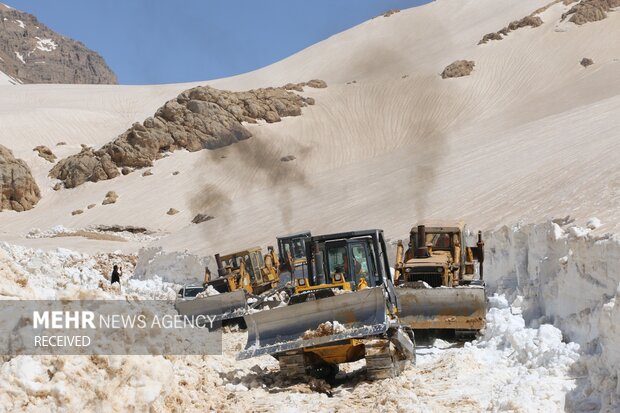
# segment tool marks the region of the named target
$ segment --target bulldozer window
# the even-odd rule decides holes
[[[337,273],[345,273],[345,278],[350,281],[348,273],[347,250],[345,246],[330,248],[328,254],[328,260],[329,272],[331,276]]]
[[[450,234],[446,233],[437,233],[433,234],[427,233],[426,240],[427,244],[431,244],[433,248],[440,250],[446,250],[450,249],[452,244]]]
[[[260,252],[256,252],[252,254],[252,257],[253,269],[259,269],[263,267],[264,267],[264,260],[262,255]]]
[[[293,243],[293,250],[294,254],[293,255],[295,259],[303,259],[305,256],[305,244],[303,240],[299,239],[300,240],[294,240]]]
[[[231,258],[224,260],[224,267],[227,267],[238,268],[238,263],[236,259],[237,258]]]
[[[295,260],[299,260],[305,258],[306,253],[305,252],[305,243],[303,239],[294,239],[287,242],[283,244],[285,256],[289,255]]]
[[[358,275],[367,275],[369,271],[368,266],[368,258],[365,249],[363,245],[354,245],[352,248],[353,257],[354,259],[355,273],[356,279]]]

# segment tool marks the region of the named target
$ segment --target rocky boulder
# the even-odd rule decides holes
[[[562,20],[563,20],[570,16],[569,21],[579,25],[591,22],[602,20],[606,18],[609,11],[620,6],[620,0],[582,0],[569,10],[569,11],[562,15]]]
[[[167,102],[142,123],[137,123],[113,141],[96,151],[85,147],[80,153],[60,160],[50,173],[50,177],[62,180],[66,188],[72,188],[88,181],[95,182],[116,177],[123,168],[129,173],[130,168],[136,169],[154,166],[153,162],[163,157],[166,153],[181,149],[192,151],[220,148],[250,138],[252,134],[243,123],[256,123],[259,119],[269,123],[279,122],[282,117],[301,115],[301,108],[315,102],[287,90],[283,87],[258,89],[244,92],[233,92],[202,86],[185,91],[176,98]],[[302,84],[293,85],[296,89],[299,85],[315,87],[326,87],[325,81],[313,80]]]
[[[475,61],[459,60],[449,65],[445,68],[441,74],[443,79],[461,77],[470,75],[475,65]]]
[[[55,156],[51,150],[46,146],[41,145],[34,148],[33,151],[36,151],[40,157],[52,163],[54,163],[57,157]]]
[[[83,147],[80,153],[61,160],[50,171],[50,177],[63,181],[65,187],[72,188],[77,186],[87,181],[96,182],[113,178],[119,175],[118,167],[112,161],[109,155],[105,153],[97,153],[91,148],[87,147]]]
[[[580,62],[580,63],[584,68],[594,64],[594,62],[592,59],[584,57]]]
[[[0,144],[0,211],[5,209],[14,210],[20,212],[32,209],[41,197],[39,188],[35,181],[27,164],[22,160],[15,158],[10,150]]]

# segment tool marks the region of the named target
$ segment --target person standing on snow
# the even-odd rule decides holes
[[[122,274],[122,266],[119,271],[119,267],[116,265],[114,265],[111,277],[111,284],[118,283],[119,283],[120,286],[120,277]]]

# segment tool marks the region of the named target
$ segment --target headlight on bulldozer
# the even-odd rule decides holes
[[[437,267],[437,271],[438,273],[442,273],[444,272],[444,268],[442,267]]]
[[[342,275],[338,273],[334,275],[334,281],[339,282],[342,280]]]
[[[303,278],[297,280],[297,285],[300,286],[304,286],[306,283],[305,279]]]

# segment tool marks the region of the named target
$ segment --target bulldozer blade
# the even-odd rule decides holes
[[[396,288],[396,293],[399,299],[399,318],[402,324],[418,330],[433,329],[480,330],[485,326],[486,312],[486,299],[484,286],[469,286],[467,287],[443,288],[412,288],[402,287]]]
[[[335,296],[256,313],[244,316],[248,331],[248,339],[245,349],[236,357],[240,360],[262,355],[271,355],[287,351],[332,343],[353,338],[359,338],[379,335],[387,331],[388,327],[386,301],[384,297],[384,290],[381,286]],[[304,333],[309,330],[315,330],[321,323],[337,321],[346,327],[345,331],[330,335],[308,339],[304,339]]]
[[[180,315],[192,316],[203,315],[213,317],[215,322],[227,320],[241,317],[247,312],[247,305],[245,290],[237,290],[237,291],[210,296],[197,298],[189,300],[177,301],[175,308]]]

